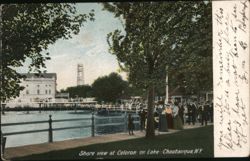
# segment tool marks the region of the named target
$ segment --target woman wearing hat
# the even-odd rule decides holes
[[[178,104],[176,101],[173,106],[173,128],[175,129],[182,130],[183,129],[183,125],[180,117],[178,114],[179,110]]]
[[[165,108],[164,107],[160,110],[159,111],[159,128],[158,128],[160,132],[167,132],[168,130],[167,121],[165,112]]]
[[[165,114],[166,112],[167,124],[169,129],[173,129],[173,123],[172,110],[169,103],[166,105]]]

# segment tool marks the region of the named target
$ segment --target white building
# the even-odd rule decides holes
[[[20,93],[19,97],[9,101],[6,105],[10,107],[21,106],[33,106],[39,102],[52,102],[55,100],[56,92],[56,83],[57,77],[56,73],[45,73],[37,74],[33,73],[29,73],[27,74],[23,74],[27,77],[22,80],[20,85],[26,88],[23,89],[25,90],[20,91]]]

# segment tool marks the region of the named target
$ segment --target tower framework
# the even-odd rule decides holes
[[[77,64],[77,86],[82,85],[84,85],[84,71],[83,64]]]

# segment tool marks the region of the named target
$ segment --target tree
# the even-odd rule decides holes
[[[92,85],[93,91],[94,96],[96,97],[97,101],[114,102],[121,98],[123,94],[124,94],[128,87],[128,83],[121,78],[121,76],[116,73],[112,73],[107,76],[100,77],[95,80]]]
[[[196,17],[195,23],[193,25],[193,29],[188,34],[189,39],[185,40],[188,42],[183,42],[179,48],[179,52],[185,53],[185,61],[174,62],[176,63],[175,67],[169,70],[169,74],[171,77],[169,83],[173,88],[178,86],[185,89],[186,94],[194,94],[199,95],[205,91],[211,91],[213,88],[213,80],[212,57],[212,16],[211,12],[212,8],[211,3],[206,2],[206,5],[197,5],[195,10],[198,10],[198,14],[194,17]]]
[[[120,18],[124,25],[125,35],[122,31],[116,30],[108,35],[107,40],[110,47],[110,53],[116,55],[120,66],[123,70],[127,71],[129,75],[129,81],[135,85],[147,89],[148,95],[148,113],[146,137],[152,137],[155,135],[154,130],[154,124],[153,113],[154,103],[155,87],[165,83],[166,71],[166,66],[168,67],[169,73],[177,69],[179,65],[186,61],[189,56],[193,55],[194,59],[191,61],[198,63],[196,59],[196,55],[202,54],[201,51],[210,51],[211,46],[201,45],[205,41],[210,41],[205,37],[201,37],[201,33],[208,33],[212,30],[206,28],[206,22],[204,25],[202,19],[210,21],[209,16],[203,14],[207,7],[211,6],[211,2],[187,2],[179,1],[177,2],[146,2],[134,3],[130,2],[124,3],[117,2],[113,3],[103,3],[104,9],[105,9],[115,14],[115,16]],[[206,13],[211,15],[211,10]],[[183,68],[188,66],[182,66]]]
[[[44,54],[42,51],[48,49],[48,45],[55,43],[59,39],[69,39],[74,34],[78,34],[81,26],[88,20],[94,20],[93,15],[94,17],[93,10],[88,14],[78,14],[74,4],[60,3],[37,3],[33,4],[7,4],[1,5],[2,9],[2,21],[1,25],[2,31],[2,44],[1,67],[0,69],[1,73],[1,89],[0,93],[2,102],[9,98],[18,96],[21,89],[24,89],[19,84],[22,76],[14,70],[18,67],[23,66],[24,62],[29,61],[31,62],[29,67],[30,71],[34,71],[40,73],[40,69],[45,67],[45,61],[50,59],[49,53]]]
[[[87,85],[83,85],[79,86],[69,87],[65,90],[60,91],[62,92],[66,92],[69,93],[69,97],[72,98],[80,97],[84,98],[89,97],[93,97],[93,91],[91,86]]]
[[[128,100],[129,98],[130,100],[131,96],[140,96],[144,98],[146,98],[144,89],[136,87],[137,86],[133,86],[133,84],[129,84],[129,82],[127,82],[129,85],[127,89],[125,91],[125,95]]]

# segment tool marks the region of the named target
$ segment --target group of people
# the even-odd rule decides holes
[[[147,115],[146,111],[144,109],[139,112],[140,120],[140,128],[142,132],[145,128],[146,116],[147,118],[146,114]],[[134,122],[134,120],[131,114],[131,112],[128,116],[128,127],[129,135],[134,135],[133,131],[135,127],[134,124],[133,120]]]
[[[178,116],[181,120],[182,125],[186,124],[191,125],[189,124],[195,125],[197,122],[201,124],[202,125],[208,125],[206,124],[210,121],[212,124],[213,120],[213,103],[209,104],[209,103],[207,100],[206,102],[197,104],[195,102],[183,104],[176,102],[175,101],[174,105],[170,103],[166,105],[167,109],[166,110],[167,115],[169,115],[167,120],[171,122],[171,120],[175,120],[170,118],[173,116],[179,115]],[[170,128],[172,127],[170,123],[168,123]],[[172,114],[171,112],[168,111],[171,111],[172,108]],[[160,108],[158,108],[158,112]],[[170,112],[171,114],[171,116],[170,116]],[[170,105],[170,110],[169,108]]]
[[[174,103],[169,102],[169,103],[162,107],[157,109],[159,114],[159,123],[158,127],[159,131],[163,131],[164,132],[169,130],[167,129],[176,129],[181,130],[183,129],[183,125],[182,118],[180,116],[181,110],[178,105],[178,102],[174,102]]]
[[[208,121],[213,122],[213,103],[209,104],[208,100],[204,103],[202,103],[196,104],[195,102],[183,104],[178,102],[173,102],[175,103],[169,102],[167,104],[160,106],[157,107],[155,111],[155,128],[158,128],[160,132],[161,131],[168,131],[168,129],[174,129],[181,130],[183,129],[183,125],[186,124],[190,125],[190,124],[194,125],[198,122],[202,125],[207,125]],[[146,127],[147,112],[143,109],[139,112],[140,120],[140,130],[143,131]],[[128,119],[128,123],[129,135],[133,135],[134,124],[133,121],[131,114],[130,113]]]
[[[209,104],[209,102],[207,101],[204,103],[198,103],[200,104],[193,103],[189,103],[185,106],[184,107],[184,117],[187,116],[187,121],[186,121],[190,126],[191,122],[194,126],[197,122],[201,123],[201,125],[208,125],[206,124],[210,121],[212,124],[213,120],[213,103]]]

